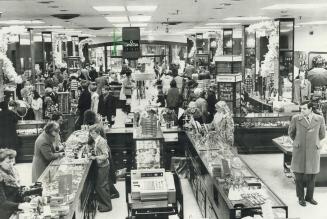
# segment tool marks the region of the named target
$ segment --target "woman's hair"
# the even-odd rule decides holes
[[[196,88],[195,90],[194,88],[194,93],[196,97],[203,97],[203,90],[200,88]]]
[[[63,116],[61,112],[57,111],[53,113],[51,119],[53,121],[58,121],[60,118],[61,117]]]
[[[4,149],[0,149],[0,162],[3,162],[8,156],[11,159],[15,158],[17,154],[17,152],[16,151],[11,149],[3,148]]]
[[[90,90],[91,92],[95,92],[97,89],[98,88],[94,85],[92,85],[91,87],[90,85]]]
[[[89,127],[89,132],[93,132],[93,131],[100,135],[100,136],[105,137],[105,134],[103,126],[100,124],[95,124]]]
[[[177,86],[177,84],[175,80],[172,80],[170,83],[170,87],[172,88],[176,88]]]
[[[216,108],[219,108],[223,110],[224,112],[224,114],[230,114],[230,110],[226,102],[224,101],[218,101],[215,105]]]
[[[90,126],[96,124],[97,122],[97,118],[96,114],[92,111],[90,110],[88,110],[84,112],[84,119],[83,124],[86,125]]]
[[[55,128],[59,128],[59,124],[57,122],[51,121],[49,122],[45,125],[44,130],[46,134],[50,134]]]
[[[38,92],[34,90],[33,93],[33,99],[36,100],[39,98],[40,98],[40,96]]]

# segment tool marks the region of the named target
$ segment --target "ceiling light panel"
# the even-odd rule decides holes
[[[264,10],[293,10],[300,10],[307,9],[305,10],[319,9],[323,9],[327,7],[327,3],[310,3],[306,4],[277,4],[262,8]]]
[[[327,24],[327,20],[321,20],[317,21],[312,21],[308,22],[298,23],[300,25],[322,25]]]
[[[123,6],[93,6],[94,9],[100,12],[125,12],[125,7]]]
[[[151,16],[131,16],[129,17],[131,22],[147,22],[151,20]]]
[[[229,17],[222,20],[231,21],[250,21],[263,20],[267,20],[272,18],[269,17],[261,16],[258,16],[254,17]]]
[[[143,6],[127,6],[127,10],[131,12],[152,12],[156,10],[157,8],[157,6],[155,5],[145,5]]]
[[[106,17],[107,20],[112,23],[119,23],[128,22],[128,18],[124,16],[118,16],[114,17],[110,16],[111,17]]]
[[[0,21],[0,24],[15,25],[31,24],[42,24],[45,22],[38,20],[29,21],[23,20],[2,20],[4,21]]]
[[[210,26],[227,26],[240,25],[240,23],[208,23],[205,25]]]

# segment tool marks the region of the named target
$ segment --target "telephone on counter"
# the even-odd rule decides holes
[[[170,172],[166,172],[165,169],[143,169],[139,170],[131,170],[131,198],[134,200],[148,201],[151,200],[167,200],[169,204],[176,203],[176,191],[173,174]]]

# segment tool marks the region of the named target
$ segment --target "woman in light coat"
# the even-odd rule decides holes
[[[42,113],[43,103],[42,99],[37,91],[33,91],[33,98],[31,104],[31,106],[33,110],[35,116],[35,120],[39,120],[38,121],[42,120]]]
[[[233,146],[234,142],[234,123],[232,115],[228,106],[225,101],[218,101],[215,106],[217,112],[215,115],[212,123],[211,123],[215,130],[219,136],[222,142],[227,144],[231,146]]]
[[[55,138],[59,132],[59,124],[55,122],[50,122],[45,126],[44,131],[41,135],[39,135],[35,143],[35,147],[34,152],[32,168],[32,182],[36,182],[50,163],[52,161],[64,156],[64,153],[56,153],[55,150],[54,146]]]

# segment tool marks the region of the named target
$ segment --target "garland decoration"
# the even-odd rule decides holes
[[[53,55],[55,66],[58,68],[67,68],[67,63],[63,62],[62,58],[61,49],[61,44],[62,42],[66,42],[68,39],[69,38],[65,35],[59,34],[58,35],[54,35],[53,42]]]
[[[269,36],[268,51],[266,54],[262,65],[261,66],[261,70],[262,76],[265,76],[270,74],[274,68],[275,62],[277,60],[278,56],[279,39],[278,28],[278,22],[272,21],[266,21],[262,22],[250,25],[248,28],[249,33],[256,33],[256,37]]]
[[[3,68],[4,76],[11,82],[13,82],[17,84],[21,84],[23,81],[21,76],[17,74],[10,59],[8,58],[6,54],[8,47],[8,43],[11,36],[13,36],[27,32],[25,28],[21,26],[11,26],[9,27],[4,27],[0,29],[0,59],[3,60]]]
[[[94,42],[92,39],[88,38],[85,39],[80,41],[79,44],[79,55],[82,63],[83,62],[85,61],[84,53],[83,55],[83,50],[86,44],[90,44]]]

